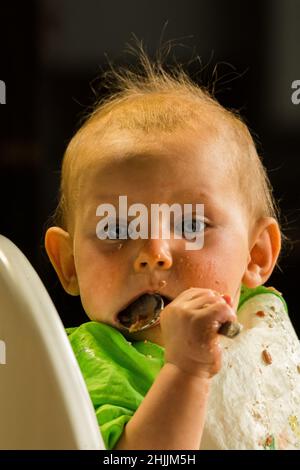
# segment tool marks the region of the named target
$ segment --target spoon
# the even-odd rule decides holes
[[[136,300],[120,313],[119,317],[119,321],[123,329],[124,329],[131,333],[133,332],[142,331],[152,326],[159,321],[160,313],[164,307],[164,301],[161,295],[157,294],[144,294]],[[219,327],[218,333],[229,338],[233,338],[239,334],[243,326],[237,322],[225,322]]]
[[[161,310],[164,308],[164,302],[162,297],[158,294],[144,294],[137,299],[125,309],[120,313],[118,319],[123,328],[130,332],[142,331],[148,328],[158,322]]]

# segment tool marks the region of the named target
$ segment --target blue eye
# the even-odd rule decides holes
[[[185,218],[187,219],[181,221],[177,226],[178,231],[182,233],[183,235],[186,234],[198,233],[204,230],[206,225],[206,224],[203,220],[192,218]]]
[[[128,237],[128,229],[127,225],[123,225],[118,224],[114,225],[111,225],[108,229],[107,231],[109,240],[110,239],[127,239]]]
[[[204,222],[200,220],[192,219],[193,220],[184,221],[184,231],[187,232],[196,232],[200,231],[204,228],[205,224]]]
[[[129,238],[129,234],[128,227],[126,224],[122,224],[111,222],[97,228],[96,232],[99,239],[106,240],[118,240],[125,239]]]

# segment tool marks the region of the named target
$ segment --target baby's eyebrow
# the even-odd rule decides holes
[[[98,199],[113,199],[113,198],[117,199],[123,194],[118,193],[108,192],[106,193],[97,193],[97,195],[95,197],[96,201]]]
[[[184,195],[184,199],[189,199],[194,202],[201,202],[202,199],[207,199],[211,198],[211,192],[201,190],[201,191],[186,189],[188,190],[183,190],[175,191],[173,194],[174,198],[178,198],[179,199],[183,197]]]
[[[176,202],[181,204],[186,203],[201,203],[203,199],[211,199],[211,192],[205,191],[198,191],[192,190],[186,189],[188,190],[183,190],[175,191],[172,195],[173,203],[177,203]],[[118,201],[120,196],[127,195],[128,204],[138,203],[140,202],[137,197],[135,199],[130,196],[126,194],[120,194],[120,192],[108,192],[106,193],[97,193],[94,199],[97,200],[105,199],[110,200],[115,199]],[[186,202],[181,202],[182,200],[186,200]]]

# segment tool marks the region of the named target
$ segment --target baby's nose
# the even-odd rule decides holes
[[[152,240],[151,243],[146,246],[141,250],[134,263],[134,268],[136,272],[146,271],[147,269],[151,270],[151,271],[155,269],[164,270],[170,269],[172,265],[172,259],[171,255],[166,247],[158,240]]]

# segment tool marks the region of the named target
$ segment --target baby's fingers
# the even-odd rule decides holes
[[[220,324],[227,322],[233,322],[237,321],[237,317],[233,308],[229,305],[222,299],[221,300],[210,304],[203,305],[201,309],[205,309],[205,314],[210,321],[217,322]]]
[[[211,290],[207,290],[209,291],[205,292],[199,296],[193,298],[187,301],[186,303],[190,309],[201,309],[206,307],[212,304],[219,302],[226,304],[226,302],[221,295],[217,292]]]

